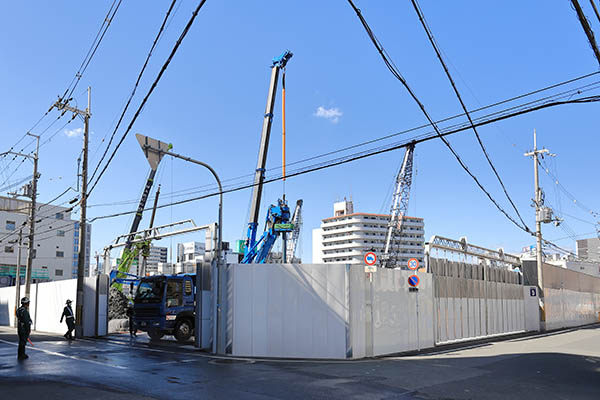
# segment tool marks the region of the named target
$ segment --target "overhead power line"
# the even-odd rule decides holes
[[[166,24],[170,16],[174,6],[177,0],[172,0],[172,1],[163,20],[161,25],[143,65],[139,73],[136,81],[128,99],[116,125],[111,135],[108,143],[90,178],[90,182],[93,180],[98,170],[109,150],[115,136],[134,96],[150,59],[157,44],[163,33]]]
[[[59,100],[59,102],[63,100],[69,100],[98,49],[120,6],[123,0],[114,0],[105,17],[87,53],[74,77],[62,96]]]
[[[408,139],[400,143],[395,143],[344,156],[324,162],[312,165],[299,169],[286,172],[286,179],[291,177],[298,176],[341,165],[399,149],[406,147],[411,143],[417,144],[440,138],[434,131],[417,137]],[[539,105],[516,111],[474,123],[477,127],[486,125],[506,119],[525,114],[538,110],[555,106],[569,104],[577,104],[587,102],[600,102],[600,96],[594,96],[594,97],[552,102]],[[230,188],[221,192],[217,191],[204,195],[158,205],[158,209],[183,204],[216,196],[222,193],[225,194],[244,190],[253,187],[255,183],[249,183]],[[135,210],[94,217],[90,219],[89,222],[104,219],[117,217],[137,213]],[[442,136],[447,136],[470,129],[470,125],[466,125],[443,131]],[[273,177],[269,177],[264,180],[264,184],[278,181],[284,178],[279,175]],[[149,207],[143,211],[151,210]]]
[[[546,173],[553,181],[553,182],[576,206],[580,208],[587,213],[589,213],[592,217],[596,218],[600,218],[600,212],[591,209],[581,202],[565,188],[555,175],[551,172],[547,165],[541,163],[543,162],[538,162],[538,163]]]
[[[523,227],[527,226],[521,215],[518,209],[509,194],[485,147],[473,122],[470,114],[461,96],[445,62],[433,34],[426,21],[423,13],[417,1],[418,0],[411,0],[412,4],[432,46],[435,52],[437,57],[440,62],[462,108],[471,125],[471,127],[476,137],[480,147],[487,161],[501,186],[504,193],[518,217]]]
[[[474,174],[470,170],[448,141],[442,135],[437,125],[426,110],[423,104],[418,98],[389,56],[381,43],[376,37],[359,9],[357,8],[352,0],[348,0],[366,31],[373,44],[376,48],[385,64],[394,77],[399,80],[406,89],[412,98],[419,107],[421,111],[435,131],[437,135],[451,152],[465,172],[471,177],[479,188],[502,214],[514,224],[525,232],[532,233],[528,226],[520,223],[507,213],[485,188]]]
[[[85,197],[89,197],[112,161],[116,153],[135,123],[147,101],[153,92],[176,53],[195,20],[201,8],[206,2],[206,0],[201,0],[197,6],[171,51],[168,57],[144,98],[135,113],[126,130],[114,149],[105,165],[102,169]]]
[[[92,60],[102,41],[118,10],[121,4],[122,0],[114,0],[111,5],[93,41],[78,70],[61,97],[59,95],[59,100],[64,99],[68,100],[71,96]],[[13,151],[20,142],[27,137],[27,133],[31,133],[52,110],[55,106],[51,106],[36,122],[27,132],[23,134],[20,138],[14,145],[10,147],[8,151]],[[65,114],[63,113],[41,132],[37,135],[42,136],[55,123]],[[60,130],[59,130],[48,140],[43,143],[42,145],[50,141]],[[14,157],[5,168],[6,171],[14,159]],[[22,148],[20,152],[23,152],[28,145]],[[18,169],[22,162],[15,167]],[[7,156],[4,154],[0,159]],[[4,183],[8,181],[7,179]]]
[[[579,0],[571,0],[571,3],[577,14],[577,16],[588,39],[590,45],[594,52],[596,59],[600,65],[600,52],[594,36],[594,34],[586,17],[578,1]]]

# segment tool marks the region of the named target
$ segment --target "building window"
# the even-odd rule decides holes
[[[62,237],[66,236],[65,235],[65,231],[62,230],[58,230],[57,232],[57,236]]]
[[[55,276],[63,276],[63,270],[61,269],[56,269],[55,272]]]
[[[194,258],[194,254],[188,254],[188,260],[193,260]]]
[[[16,229],[16,223],[15,221],[11,221],[7,220],[6,223],[6,230],[13,231]]]
[[[14,247],[12,246],[5,246],[4,251],[7,253],[14,253]]]
[[[65,219],[64,218],[64,214],[62,213],[56,213],[56,219],[61,220]]]
[[[62,251],[56,251],[56,257],[59,258],[63,258],[64,256],[64,252]],[[62,274],[62,271],[61,272]]]

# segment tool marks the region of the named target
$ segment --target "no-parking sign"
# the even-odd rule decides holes
[[[411,287],[415,287],[416,288],[419,284],[420,281],[417,275],[411,275],[408,279],[408,283]]]
[[[377,258],[376,254],[373,252],[367,252],[366,254],[365,252],[364,258],[365,264],[369,266],[375,265]]]
[[[375,264],[377,260],[377,255],[373,252],[366,252],[364,256],[365,268],[365,272],[369,273],[374,272],[376,271],[376,267]]]

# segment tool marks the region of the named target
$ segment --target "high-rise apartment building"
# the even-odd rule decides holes
[[[390,219],[389,215],[362,213],[355,213],[352,201],[345,201],[334,203],[334,217],[322,219],[321,227],[313,230],[313,263],[338,263],[363,264],[365,252],[374,251],[379,255],[383,253],[388,225]],[[424,260],[424,219],[405,216],[403,223],[403,230],[400,241],[395,241],[394,245],[399,245],[401,250],[400,262],[406,262],[411,258],[417,258],[421,264]]]

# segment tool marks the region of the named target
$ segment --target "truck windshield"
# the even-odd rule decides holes
[[[163,296],[164,290],[164,281],[162,280],[152,279],[154,280],[142,280],[139,285],[136,294],[135,298],[135,302],[140,303],[157,303],[161,302]]]

